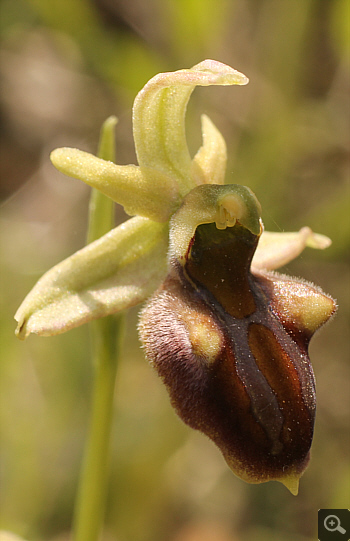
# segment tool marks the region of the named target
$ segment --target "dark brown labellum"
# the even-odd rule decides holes
[[[312,439],[316,405],[314,376],[308,355],[308,346],[311,335],[334,311],[334,303],[315,287],[275,274],[251,274],[250,265],[259,238],[238,223],[234,226],[219,231],[214,224],[199,225],[186,254],[184,265],[172,258],[170,273],[160,289],[145,308],[141,317],[140,331],[147,355],[167,386],[173,406],[185,423],[209,436],[219,447],[232,470],[245,481],[256,483],[277,479],[297,494],[299,477],[307,466]],[[305,301],[295,319],[288,309],[298,307],[298,292],[300,288],[313,299],[327,304],[325,311],[328,317],[311,324],[310,307]],[[284,293],[277,284],[284,282]]]

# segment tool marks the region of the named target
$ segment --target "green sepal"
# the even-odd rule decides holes
[[[39,280],[17,311],[15,318],[18,322],[16,333],[19,338],[24,338],[31,333],[43,335],[55,335],[97,318],[126,309],[141,302],[153,292],[165,277],[167,269],[166,255],[168,242],[168,226],[153,222],[145,218],[135,217],[122,224],[94,242],[88,245],[54,267]]]
[[[192,68],[159,74],[152,78],[139,93],[135,100],[133,110],[133,128],[135,145],[138,161],[143,173],[149,176],[148,172],[143,168],[156,169],[168,177],[174,179],[178,183],[179,191],[182,197],[196,185],[191,175],[191,159],[187,145],[185,130],[185,114],[188,101],[193,91],[196,86],[247,84],[249,79],[239,72],[219,62],[211,60],[205,60]]]

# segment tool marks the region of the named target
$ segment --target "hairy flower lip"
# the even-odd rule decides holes
[[[184,257],[178,259],[175,253],[170,258],[170,271],[162,286],[141,312],[139,330],[146,354],[167,387],[172,404],[182,420],[192,428],[200,430],[216,443],[234,473],[247,482],[258,483],[274,480],[282,482],[293,494],[297,494],[299,479],[309,462],[316,406],[314,376],[307,349],[311,336],[335,311],[334,302],[319,289],[294,279],[263,271],[249,271],[249,266],[258,238],[236,222],[233,227],[218,231],[214,224],[202,224],[197,228]],[[283,313],[278,297],[280,281],[288,288],[291,307],[295,308],[295,294],[303,289],[312,298],[311,307],[305,302],[300,312],[308,314],[305,320],[295,316],[288,308]],[[247,277],[253,301],[248,311],[237,306],[249,306],[244,299],[248,294],[241,280],[230,280],[230,271],[235,275],[239,270]],[[310,328],[310,315],[313,311],[314,297],[323,307]],[[230,288],[234,306],[227,302],[227,283]],[[224,240],[220,256],[219,237],[229,239],[230,245]],[[173,221],[171,235],[176,236],[177,221]],[[243,245],[250,246],[245,255],[242,251]],[[220,257],[225,262],[225,266],[220,265]],[[235,241],[241,236],[243,244]],[[246,256],[248,264],[242,262]]]
[[[164,283],[158,297],[154,297],[141,314],[140,332],[145,345],[146,355],[152,363],[168,389],[172,404],[183,421],[191,427],[205,433],[218,445],[230,467],[236,475],[250,483],[259,483],[277,479],[296,492],[297,479],[309,462],[309,446],[302,454],[300,464],[291,463],[287,468],[286,454],[277,462],[279,448],[276,443],[272,447],[272,454],[269,454],[262,430],[256,425],[253,434],[259,428],[260,434],[257,438],[258,447],[252,446],[249,425],[256,422],[249,413],[250,406],[247,398],[243,400],[242,390],[238,387],[234,393],[231,387],[226,385],[227,389],[222,396],[222,385],[227,378],[223,378],[226,371],[220,376],[218,355],[223,363],[222,351],[227,351],[228,344],[222,325],[218,328],[214,327],[216,319],[211,311],[207,313],[207,318],[202,321],[209,304],[202,306],[203,312],[199,307],[200,300],[196,297],[193,314],[189,314],[189,307],[186,302],[181,312],[177,304],[173,319],[169,319],[173,311],[173,302],[179,303],[179,298],[175,293],[175,302],[173,297],[175,285],[169,276],[170,283]],[[211,329],[208,337],[210,341],[200,341],[201,333],[195,350],[192,345],[194,337],[198,340],[198,334],[192,326],[188,331],[189,320],[194,326],[206,324]],[[210,358],[209,373],[215,371],[210,379],[204,379],[207,364],[205,357]],[[239,435],[231,429],[239,422],[242,431],[246,420],[249,424]],[[177,352],[177,362],[172,369],[170,363],[174,350]],[[189,292],[189,288],[184,289],[181,283],[180,299]],[[166,334],[166,338],[158,333],[160,326]],[[219,340],[214,340],[216,330],[219,334]],[[238,417],[233,415],[238,411]]]

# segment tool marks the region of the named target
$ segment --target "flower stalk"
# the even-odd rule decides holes
[[[123,313],[116,316],[112,315],[89,323],[92,357],[94,365],[94,382],[91,407],[91,416],[89,430],[87,437],[76,502],[74,519],[73,536],[73,541],[96,541],[102,529],[105,510],[110,436],[113,416],[113,402],[117,365],[123,336],[124,318]],[[113,228],[114,223],[114,202],[94,188],[91,195],[89,214],[89,225],[87,239],[88,243],[95,241]],[[102,128],[98,154],[100,158],[114,162],[114,129],[116,122],[116,117],[110,117],[105,122]]]

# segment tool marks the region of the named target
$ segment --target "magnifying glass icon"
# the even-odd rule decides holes
[[[324,526],[327,530],[331,532],[338,531],[342,534],[346,534],[346,530],[342,527],[341,528],[340,519],[335,515],[328,515],[324,520]]]

